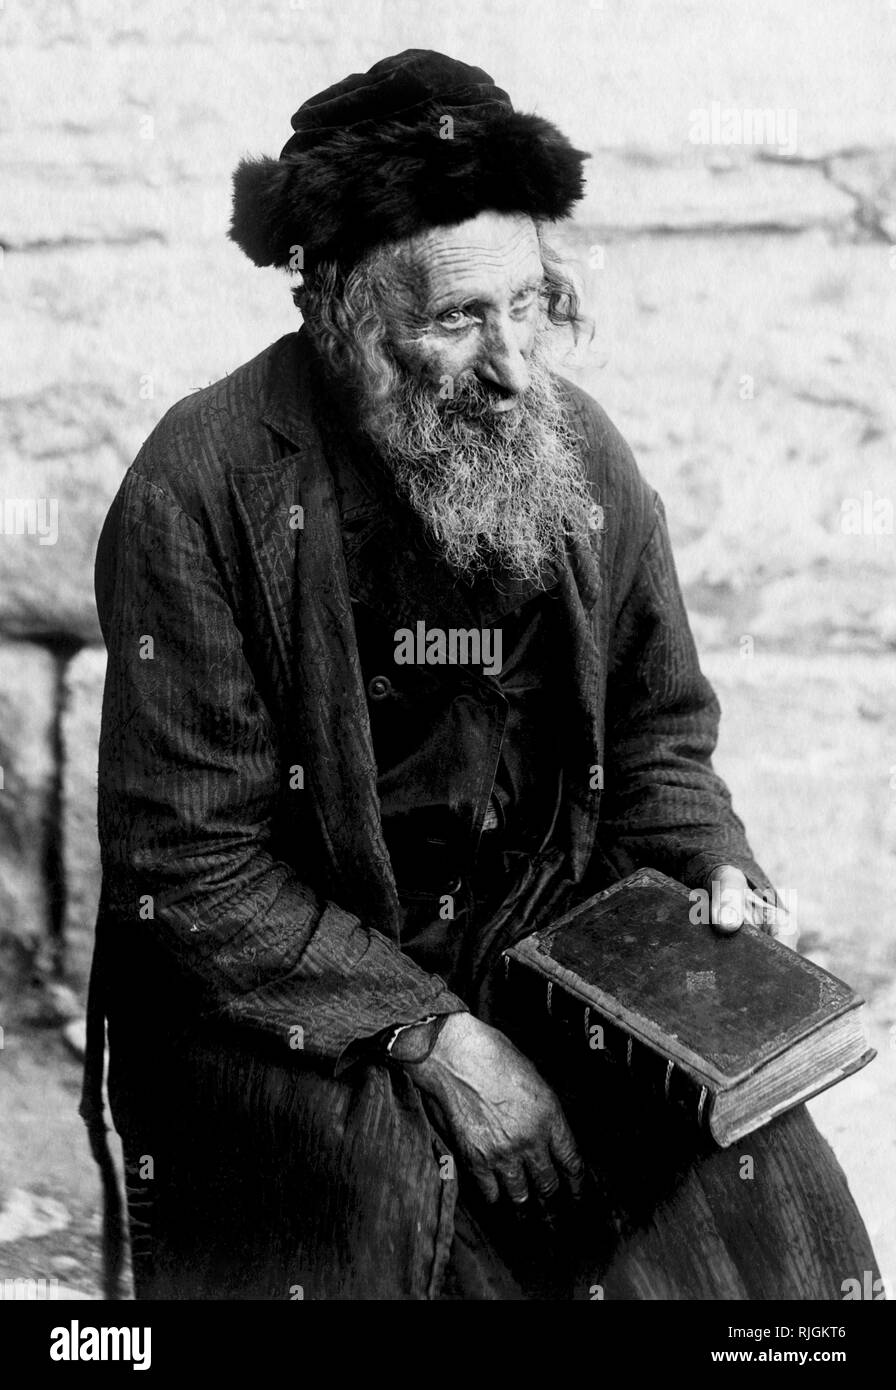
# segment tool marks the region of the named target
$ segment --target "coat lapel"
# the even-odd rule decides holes
[[[299,469],[303,452],[286,456],[271,466],[232,473],[232,485],[236,510],[241,522],[253,568],[256,585],[269,626],[275,657],[275,670],[271,672],[279,704],[285,703],[292,684],[293,658],[293,641],[291,615],[298,532],[290,527],[291,508],[299,503]]]
[[[325,878],[339,894],[339,904],[363,916],[366,923],[395,938],[399,919],[397,892],[383,836],[376,786],[376,765],[354,631],[335,488],[311,413],[307,353],[295,338],[287,340],[274,362],[263,421],[294,447],[294,452],[273,457],[270,466],[233,474],[235,501],[269,622],[282,678],[282,716],[295,732],[294,745],[301,750],[305,793],[310,799],[327,860]]]
[[[577,541],[569,544],[560,583],[570,651],[573,690],[566,802],[570,865],[575,882],[581,882],[591,861],[596,843],[600,809],[601,787],[591,783],[603,780],[591,771],[604,766],[606,662],[609,637],[605,603],[597,601],[602,598],[601,566],[604,538],[602,529],[595,529],[588,544]],[[583,451],[592,447],[574,400],[570,397],[570,422],[581,438]]]
[[[569,859],[574,881],[580,882],[589,866],[596,838],[600,803],[600,779],[594,769],[603,767],[605,660],[605,643],[599,630],[602,607],[591,598],[591,609],[586,607],[577,579],[582,572],[581,557],[571,553],[561,575],[562,610],[565,619],[572,680],[570,725],[568,733],[568,755],[565,791]]]

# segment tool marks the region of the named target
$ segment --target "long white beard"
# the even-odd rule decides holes
[[[567,420],[566,408],[540,338],[529,361],[530,382],[513,412],[495,412],[490,391],[474,378],[457,384],[454,399],[440,401],[432,387],[403,371],[397,389],[365,412],[364,427],[391,471],[399,491],[424,523],[425,529],[455,571],[468,576],[495,565],[516,578],[541,583],[550,562],[561,554],[568,536],[586,536],[593,503],[583,472],[579,440]]]

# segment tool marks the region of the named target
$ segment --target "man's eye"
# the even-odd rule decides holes
[[[461,327],[472,321],[471,317],[465,310],[459,309],[452,309],[439,316],[439,324],[450,329]]]

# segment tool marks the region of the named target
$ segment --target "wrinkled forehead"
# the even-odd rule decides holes
[[[540,248],[535,224],[527,215],[484,213],[475,218],[453,226],[433,229],[421,235],[410,248],[410,265],[418,307],[429,312],[439,312],[445,305],[474,300],[486,303],[500,303],[541,280],[542,270]]]

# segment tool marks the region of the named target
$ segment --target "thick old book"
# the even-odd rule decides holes
[[[553,1043],[594,1053],[595,1066],[611,1064],[627,1083],[689,1110],[724,1148],[865,1065],[876,1055],[865,1039],[861,999],[848,985],[749,924],[727,937],[694,920],[689,889],[657,871],[645,868],[588,900],[547,929],[529,935],[504,953],[506,1009],[530,1028],[540,1012]]]

